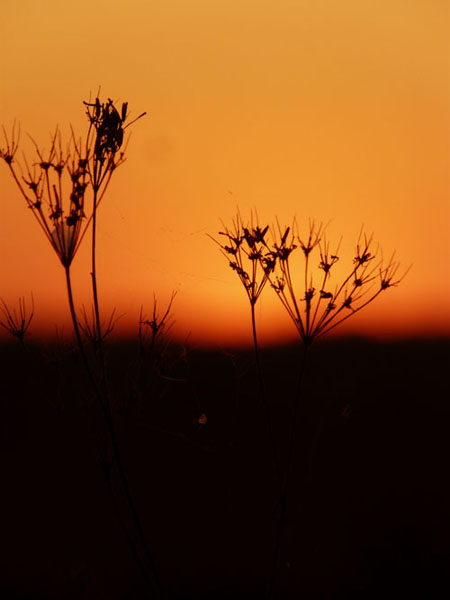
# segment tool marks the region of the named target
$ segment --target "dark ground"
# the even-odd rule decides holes
[[[348,340],[313,345],[304,384],[291,491],[281,585],[282,597],[313,599],[409,597],[450,598],[450,498],[449,473],[450,443],[450,341],[415,341],[388,343]],[[272,563],[277,510],[276,481],[260,402],[252,353],[173,349],[163,364],[163,380],[146,366],[138,377],[135,347],[130,343],[113,344],[108,357],[119,441],[131,487],[168,598],[234,598],[240,590],[250,598],[263,598]],[[116,472],[109,470],[108,438],[88,396],[80,361],[68,348],[41,347],[24,352],[16,344],[0,346],[2,388],[0,420],[1,520],[0,598],[109,599],[135,599],[149,597],[113,509],[107,481],[118,491]],[[264,350],[263,363],[278,449],[286,464],[288,416],[299,358],[298,347]],[[312,447],[311,477],[305,476],[305,458]],[[207,424],[197,421],[204,412]]]

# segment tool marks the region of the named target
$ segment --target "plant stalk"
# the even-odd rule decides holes
[[[309,344],[304,338],[301,363],[296,386],[296,391],[289,435],[287,465],[280,497],[279,517],[277,526],[274,557],[271,580],[269,584],[267,596],[270,600],[273,598],[279,583],[281,564],[283,540],[285,533],[285,529],[287,514],[289,490],[293,461],[295,442],[295,435],[301,399],[301,390],[306,366]]]
[[[264,380],[263,375],[260,358],[260,354],[257,336],[255,312],[255,302],[251,302],[252,331],[255,354],[255,358],[257,369],[261,401],[263,406],[266,419],[266,424],[270,442],[272,455],[279,491],[281,492],[282,481],[281,476],[280,467],[276,450],[275,442],[270,415],[270,411],[266,397]]]
[[[100,391],[89,364],[85,351],[76,314],[73,297],[70,272],[70,264],[65,269],[66,280],[70,310],[75,334],[84,365],[98,402],[102,410],[104,418],[110,438],[113,454],[119,477],[140,542],[150,568],[151,575],[155,584],[158,598],[162,596],[162,587],[159,579],[151,552],[145,537],[141,523],[133,501],[128,481],[122,462],[111,412],[109,402],[104,402]],[[136,551],[134,548],[132,551],[136,558]]]

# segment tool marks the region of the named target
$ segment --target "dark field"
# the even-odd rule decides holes
[[[450,438],[450,340],[379,343],[349,339],[313,345],[304,382],[284,552],[280,597],[314,599],[408,597],[450,598],[450,501],[449,478]],[[139,372],[136,347],[131,343],[114,343],[109,350],[110,384],[117,431],[129,483],[168,598],[233,598],[242,590],[247,597],[263,598],[271,570],[277,518],[276,483],[259,396],[252,351],[212,352],[172,348],[162,365],[162,378],[149,365]],[[135,599],[149,597],[117,517],[108,484],[118,491],[104,427],[89,393],[81,362],[72,349],[41,346],[23,352],[17,344],[1,346],[2,379],[0,456],[1,466],[1,531],[0,598],[109,599]],[[298,347],[263,350],[263,364],[279,453],[286,461],[288,420],[299,356]],[[198,420],[204,412],[206,425]]]

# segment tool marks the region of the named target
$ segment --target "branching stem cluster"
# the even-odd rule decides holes
[[[373,237],[366,234],[361,230],[356,245],[351,265],[342,277],[342,270],[335,268],[339,260],[341,241],[332,251],[323,225],[310,220],[306,235],[301,235],[296,220],[289,226],[282,228],[278,222],[275,227],[260,226],[256,215],[252,215],[249,224],[244,224],[239,211],[230,228],[224,225],[218,239],[211,238],[218,244],[230,267],[237,275],[250,301],[253,339],[261,395],[267,420],[267,424],[279,485],[278,517],[274,545],[274,556],[272,573],[268,586],[268,597],[272,598],[276,592],[282,564],[283,542],[286,526],[290,483],[292,478],[297,426],[300,416],[301,390],[309,348],[314,340],[324,335],[363,309],[387,289],[398,285],[406,274],[398,275],[399,263],[394,260],[394,253],[386,263],[378,245],[374,244]],[[269,406],[265,397],[255,319],[255,306],[267,284],[274,290],[292,321],[302,342],[303,348],[293,405],[287,429],[287,454],[283,469],[274,441]],[[293,259],[300,253],[303,264],[299,271]]]

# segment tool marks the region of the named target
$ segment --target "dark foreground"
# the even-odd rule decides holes
[[[450,500],[449,477],[450,439],[449,341],[424,341],[381,344],[357,340],[325,343],[313,347],[304,383],[284,550],[279,597],[315,599],[407,597],[450,598]],[[147,364],[140,372],[133,344],[114,344],[108,357],[119,441],[128,478],[161,579],[169,598],[233,598],[243,591],[248,598],[263,598],[272,567],[277,517],[276,481],[261,407],[252,352],[229,353],[173,350],[162,364],[163,379]],[[0,421],[1,521],[0,598],[109,599],[137,599],[149,597],[114,510],[108,481],[118,490],[105,433],[89,398],[79,358],[67,348],[34,348],[25,353],[13,344],[0,348],[2,385]],[[297,347],[265,350],[263,363],[279,455],[286,461],[289,410],[299,358]]]

